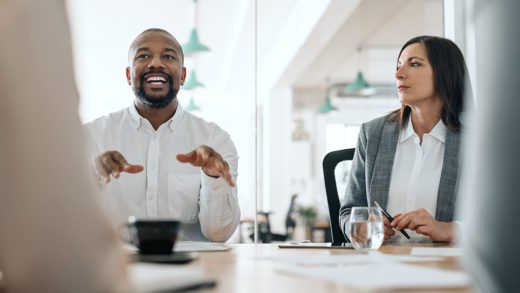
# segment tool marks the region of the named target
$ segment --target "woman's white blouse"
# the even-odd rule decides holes
[[[429,212],[432,216],[435,216],[437,203],[438,192],[443,162],[446,132],[446,128],[441,120],[437,123],[430,133],[424,134],[422,143],[413,128],[411,117],[406,126],[400,133],[399,141],[397,145],[389,190],[389,198],[387,208],[388,212],[393,216],[399,213],[403,213],[423,208]],[[427,236],[417,234],[413,231],[407,230],[409,234],[412,238],[421,238]],[[402,237],[400,232],[396,234],[395,238]]]

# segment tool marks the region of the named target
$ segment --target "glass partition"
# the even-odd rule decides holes
[[[368,0],[360,1],[330,1],[262,1],[258,1],[258,96],[262,106],[258,114],[262,117],[260,164],[259,200],[258,210],[269,215],[271,233],[287,240],[330,241],[328,210],[323,179],[322,160],[329,151],[355,147],[360,124],[386,114],[400,106],[394,80],[396,61],[400,48],[408,39],[420,35],[443,35],[443,0],[387,1]],[[336,172],[340,198],[344,195],[348,166],[339,165]]]

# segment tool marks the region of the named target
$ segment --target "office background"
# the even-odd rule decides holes
[[[469,1],[441,0],[327,0],[313,1],[291,0],[207,0],[91,1],[69,0],[68,5],[75,58],[76,78],[81,97],[80,117],[85,122],[131,105],[133,96],[124,76],[129,44],[137,34],[149,27],[159,27],[168,30],[183,44],[187,44],[195,28],[201,43],[209,47],[209,51],[185,57],[189,78],[194,71],[201,86],[180,89],[179,100],[182,105],[207,120],[215,122],[231,134],[240,155],[238,184],[239,198],[244,222],[241,240],[237,234],[230,241],[251,241],[245,237],[257,212],[270,212],[271,230],[285,234],[285,218],[293,194],[297,194],[296,203],[298,207],[313,209],[317,214],[316,223],[328,221],[328,217],[321,161],[327,152],[355,146],[360,123],[385,114],[399,106],[394,79],[396,58],[402,44],[411,37],[426,34],[444,36],[455,41],[465,54],[473,84],[478,80],[475,73],[476,47],[471,45],[474,40],[473,25],[466,16]],[[336,170],[341,194],[348,165]],[[298,229],[295,238],[307,239],[304,229]],[[296,214],[298,224],[303,223],[304,214]],[[360,73],[368,86],[359,86]],[[316,239],[323,239],[323,235],[317,234]]]

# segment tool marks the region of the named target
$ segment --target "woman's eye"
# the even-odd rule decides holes
[[[411,67],[416,67],[420,66],[420,64],[416,62],[411,62],[410,65],[411,63]]]

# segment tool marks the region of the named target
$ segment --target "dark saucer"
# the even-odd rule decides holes
[[[132,259],[137,262],[141,262],[162,263],[172,263],[181,264],[191,262],[197,258],[197,254],[192,253],[180,252],[175,252],[174,254],[162,255],[151,255],[135,254]]]

